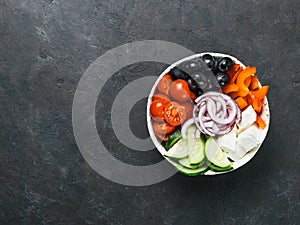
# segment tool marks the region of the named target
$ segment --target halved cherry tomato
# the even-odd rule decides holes
[[[153,124],[153,128],[157,136],[158,134],[163,135],[173,132],[171,131],[174,131],[175,127],[167,123],[163,122],[154,122]]]
[[[168,141],[170,137],[170,135],[168,134],[156,134],[157,137],[162,141]]]
[[[170,102],[170,98],[167,96],[163,94],[157,93],[159,94],[154,94],[156,95],[152,96],[152,101],[158,100],[162,100],[168,102]]]
[[[167,104],[166,103],[164,110],[164,118],[167,123],[173,126],[177,126],[183,123],[187,116],[184,107],[180,106],[177,102],[171,102]]]
[[[150,106],[150,113],[153,118],[159,120],[163,121],[164,119],[164,108],[165,104],[164,100],[158,99],[154,101],[153,101]]]
[[[157,86],[158,90],[162,93],[168,95],[169,93],[169,89],[170,85],[172,82],[172,80],[171,75],[167,74],[166,75],[165,74],[159,82]]]
[[[184,102],[190,99],[190,91],[188,87],[188,83],[184,80],[180,79],[176,79],[178,80],[173,81],[170,86],[169,91],[170,96],[175,99],[175,100],[180,102]]]
[[[180,102],[180,106],[184,108],[186,115],[186,119],[188,119],[192,117],[193,113],[193,103],[189,101],[181,103]]]

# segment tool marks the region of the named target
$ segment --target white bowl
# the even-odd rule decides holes
[[[200,57],[205,54],[209,54],[216,57],[230,57],[235,63],[239,64],[244,67],[246,66],[236,58],[232,56],[226,54],[209,52],[205,52],[203,53],[195,54],[188,57],[182,59],[176,62],[171,65],[164,71],[160,75],[153,86],[149,95],[147,105],[147,124],[150,136],[153,142],[157,149],[163,157],[176,167],[182,167],[178,163],[169,158],[164,156],[166,151],[160,140],[158,140],[154,133],[150,111],[151,99],[156,89],[157,85],[163,76],[169,72],[172,68],[177,66],[183,62],[189,60],[195,59]],[[261,138],[262,142],[254,149],[248,152],[241,160],[233,162],[232,165],[233,169],[229,171],[221,172],[216,172],[209,170],[201,175],[214,175],[221,174],[233,171],[239,168],[244,165],[251,160],[260,148],[262,143],[266,136],[269,128],[270,118],[270,114],[268,102],[266,96],[263,103],[263,107],[261,117],[266,122],[266,127],[262,130],[261,134]]]

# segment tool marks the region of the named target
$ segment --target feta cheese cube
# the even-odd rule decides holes
[[[238,161],[242,159],[247,152],[243,151],[245,150],[241,148],[237,145],[236,146],[235,151],[233,151],[227,152],[227,156],[232,160],[234,161]]]
[[[220,136],[217,139],[216,137],[216,141],[221,148],[226,152],[234,152],[236,147],[237,133],[233,130],[227,134]]]
[[[251,105],[247,107],[242,113],[242,118],[241,122],[237,124],[238,127],[240,131],[244,130],[251,126],[256,121],[257,115],[255,111]]]
[[[246,153],[258,146],[261,142],[261,131],[254,125],[252,125],[252,126],[240,133],[237,138],[237,146],[236,151],[246,152]]]

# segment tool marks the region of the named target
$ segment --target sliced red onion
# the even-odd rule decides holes
[[[217,114],[218,113],[222,111],[222,108],[224,108],[224,106],[222,106],[222,104],[218,101],[216,101]]]
[[[200,121],[197,119],[199,118],[195,118],[195,123],[198,129],[199,129],[201,133],[205,133],[204,132],[202,128],[200,125]]]
[[[207,116],[203,116],[202,120],[205,122],[207,122],[212,121],[211,117]]]
[[[205,126],[208,127],[214,127],[215,124],[214,121],[211,120],[211,121],[204,122]]]
[[[217,92],[207,92],[199,97],[195,100],[196,104],[193,111],[194,121],[196,125],[201,132],[210,136],[221,135],[228,133],[232,130],[236,122],[239,122],[241,119],[241,112],[239,108],[235,102],[230,96]]]

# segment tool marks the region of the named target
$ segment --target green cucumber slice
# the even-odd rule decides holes
[[[226,153],[222,151],[222,150],[213,138],[209,138],[206,142],[205,147],[205,155],[208,160],[217,167],[223,169],[221,168],[226,169],[230,167],[231,167],[231,163],[227,157]]]
[[[195,169],[191,169],[184,167],[180,165],[176,166],[177,171],[185,175],[190,176],[195,176],[203,174],[209,169],[207,165],[205,164],[204,164],[199,167]]]
[[[182,131],[178,130],[174,132],[166,143],[165,145],[165,149],[168,150],[180,139],[182,135],[181,136],[181,132]]]
[[[168,157],[173,158],[179,159],[184,158],[188,156],[188,152],[187,143],[185,139],[180,139],[177,143],[173,145],[173,147],[168,150],[164,155]]]
[[[186,131],[187,135],[187,139],[194,139],[195,138],[195,134],[197,127],[196,129],[196,125],[190,125],[187,129],[187,133]]]
[[[187,168],[194,169],[198,168],[199,167],[199,163],[198,165],[191,165],[189,158],[190,157],[184,157],[186,158],[179,159],[178,162],[183,166]]]
[[[208,165],[211,170],[217,172],[222,172],[231,170],[234,168],[230,165],[229,167],[219,167],[211,163]]]
[[[189,158],[190,164],[199,164],[203,162],[205,158],[205,143],[201,138],[198,138],[194,139],[188,139],[188,144],[190,155],[189,153]]]

